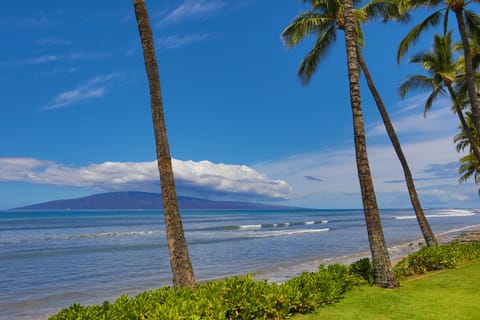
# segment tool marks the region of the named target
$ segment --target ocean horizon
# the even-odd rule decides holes
[[[123,294],[135,295],[143,291],[171,285],[171,273],[162,211],[148,210],[85,210],[79,211],[44,210],[40,211],[0,211],[0,319],[43,319],[74,303],[87,304],[100,304],[106,300],[114,300]],[[312,271],[321,263],[327,263],[339,257],[357,257],[361,253],[368,256],[369,248],[362,209],[327,210],[302,209],[298,210],[182,210],[182,219],[197,282],[250,273],[257,277],[279,282],[299,274],[303,271]],[[387,246],[393,247],[422,239],[414,213],[411,209],[383,209],[381,214]],[[435,234],[455,235],[472,228],[480,228],[480,209],[424,209]]]

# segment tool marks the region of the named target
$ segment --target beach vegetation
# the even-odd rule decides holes
[[[136,19],[144,56],[144,60],[149,86],[151,102],[151,110],[156,148],[156,152],[161,188],[162,199],[164,211],[166,233],[174,286],[195,288],[195,279],[192,265],[188,250],[183,228],[176,191],[173,169],[167,134],[166,126],[158,66],[156,59],[153,35],[146,5],[144,0],[134,0],[133,2]]]
[[[305,272],[280,284],[267,282],[267,280],[255,281],[251,275],[231,277],[199,284],[197,289],[174,287],[167,287],[145,292],[131,298],[124,294],[113,303],[105,302],[100,305],[85,306],[74,304],[52,316],[49,320],[86,319],[255,319],[282,319],[297,314],[303,314],[312,312],[320,307],[337,303],[349,292],[359,287],[355,292],[370,292],[373,278],[373,267],[369,259],[362,259],[348,266],[336,264],[325,266],[321,264],[316,272]],[[436,270],[453,268],[464,265],[469,261],[480,261],[480,242],[463,244],[455,243],[439,246],[426,247],[402,260],[394,269],[396,274],[402,277],[406,287],[413,276]]]
[[[327,320],[350,320],[354,319],[371,320],[402,320],[407,319],[426,320],[430,319],[441,320],[464,319],[477,319],[480,312],[480,297],[477,290],[480,285],[480,260],[474,262],[460,265],[455,269],[446,269],[404,279],[400,288],[396,290],[382,290],[373,286],[362,286],[347,292],[344,299],[335,304],[322,307],[310,314],[293,316],[292,319],[299,320],[314,320],[318,319]]]
[[[459,263],[480,259],[480,242],[461,244],[454,242],[449,244],[440,246],[425,247],[403,259],[394,266],[394,271],[398,278],[403,278],[413,275],[423,274],[429,271],[431,271],[456,268]]]
[[[350,266],[336,264],[328,266],[321,265],[316,272],[306,272],[281,284],[269,283],[265,280],[255,281],[251,275],[231,277],[216,281],[199,284],[197,289],[174,287],[166,287],[155,290],[144,292],[132,298],[125,295],[118,298],[114,303],[106,302],[100,305],[85,306],[74,304],[51,317],[50,320],[83,319],[213,319],[217,320],[226,319],[282,319],[293,314],[310,312],[323,305],[335,303],[340,300],[347,291],[365,282],[362,277],[356,274]]]
[[[458,171],[460,176],[459,179],[460,182],[466,182],[469,178],[473,177],[475,183],[480,185],[480,163],[478,159],[475,155],[468,136],[468,130],[463,129],[463,126],[459,126],[460,132],[454,136],[454,141],[456,145],[457,152],[461,152],[467,147],[469,151],[468,154],[460,158],[460,166]],[[474,133],[469,133],[476,139],[476,129],[474,123],[473,114],[467,111],[465,117],[468,128]],[[477,141],[478,146],[478,140]]]

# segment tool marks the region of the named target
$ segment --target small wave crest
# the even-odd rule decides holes
[[[119,231],[105,232],[85,234],[54,235],[51,235],[42,237],[20,238],[9,238],[0,240],[0,243],[4,244],[25,243],[32,242],[55,241],[64,241],[84,239],[105,238],[118,237],[141,236],[149,236],[163,234],[163,231],[156,231],[149,230],[145,231]]]
[[[262,228],[262,225],[261,224],[258,224],[254,225],[243,225],[237,227],[240,229],[258,229]]]
[[[313,233],[326,232],[330,231],[330,228],[323,228],[319,229],[304,229],[282,230],[277,230],[253,233],[249,237],[256,238],[274,237],[281,236],[293,235],[302,234]]]
[[[294,227],[308,225],[310,226],[322,224],[327,224],[329,220],[323,220],[319,221],[308,221],[290,222],[272,223],[258,224],[236,225],[231,225],[212,227],[208,228],[192,229],[187,231],[213,231],[218,230],[223,231],[243,229],[270,229],[281,228]]]
[[[438,218],[457,217],[463,217],[476,215],[476,213],[472,211],[468,210],[452,209],[448,210],[439,210],[438,212],[431,214],[426,214],[425,217],[430,218]],[[408,215],[406,216],[394,216],[393,219],[402,220],[412,219],[416,219],[416,215]]]

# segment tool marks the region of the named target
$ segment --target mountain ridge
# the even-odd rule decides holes
[[[50,201],[21,207],[12,209],[13,210],[159,210],[163,209],[161,195],[158,193],[151,193],[135,191],[128,191],[124,192],[113,192],[103,193],[77,198]],[[229,201],[217,201],[199,198],[182,196],[178,196],[180,209],[193,210],[209,209],[226,210],[271,210],[280,209],[287,210],[302,209],[297,207],[264,204],[253,202]]]

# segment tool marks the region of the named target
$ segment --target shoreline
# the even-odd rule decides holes
[[[349,264],[364,257],[370,257],[370,251],[363,251],[350,254],[333,256],[313,257],[309,260],[297,262],[288,263],[288,261],[280,265],[271,265],[268,269],[258,270],[252,270],[250,273],[255,280],[266,280],[269,282],[281,283],[299,275],[303,272],[312,272],[317,270],[320,264],[328,265],[336,263],[343,264]],[[467,241],[480,241],[480,224],[474,224],[468,226],[449,230],[435,234],[440,245],[459,240],[463,237]],[[16,311],[15,318],[22,319],[45,319],[50,316],[57,313],[63,308],[69,308],[67,304],[58,307],[55,300],[46,302],[44,302],[41,310],[35,310],[28,308],[29,304],[27,301],[21,303],[25,308],[19,307],[24,310]],[[415,239],[407,241],[391,244],[388,248],[392,265],[409,254],[417,251],[426,244],[423,239]],[[99,304],[107,300],[113,302],[121,295],[126,294],[131,298],[144,291],[153,290],[164,286],[156,286],[151,288],[139,288],[130,292],[121,290],[108,296],[100,297],[91,296],[88,302],[85,301],[77,302],[83,305]],[[220,278],[198,280],[198,282],[211,281],[219,280]],[[236,274],[232,274],[225,277],[232,277]],[[474,235],[473,239],[469,236]]]
[[[287,264],[277,267],[273,270],[268,270],[251,273],[255,280],[266,280],[269,282],[281,283],[287,280],[300,275],[303,272],[315,272],[320,264],[326,265],[335,264],[350,264],[362,258],[371,258],[370,251],[365,251],[346,255],[323,258],[317,258],[304,262],[293,264]],[[446,244],[464,238],[468,241],[480,241],[480,225],[472,225],[466,227],[450,230],[435,234],[439,244]],[[415,240],[392,245],[388,246],[388,250],[392,266],[410,254],[416,252],[426,245],[424,238],[420,238]]]

